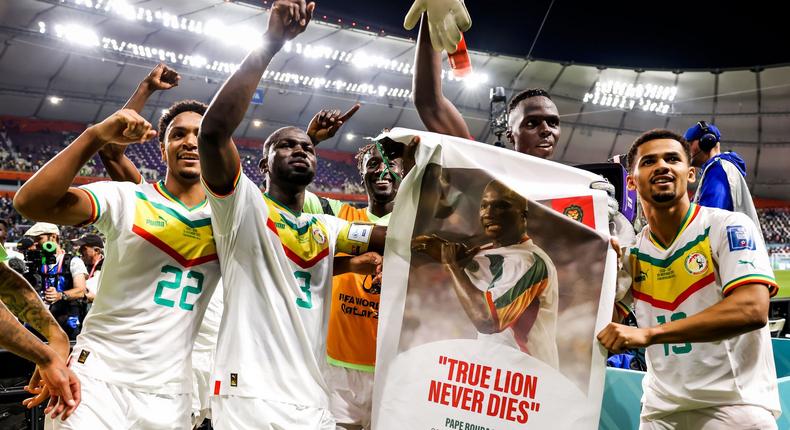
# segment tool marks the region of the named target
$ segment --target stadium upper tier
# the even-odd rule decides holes
[[[144,114],[155,123],[161,110],[176,100],[188,98],[208,101],[264,30],[268,16],[266,9],[248,4],[202,0],[183,2],[154,0],[131,6],[127,2],[70,0],[6,0],[0,19],[0,40],[5,43],[0,58],[0,114],[94,123],[120,107],[149,69],[160,60],[177,69],[184,76],[178,88],[152,97]],[[572,164],[604,161],[613,154],[623,153],[638,134],[650,128],[663,127],[681,131],[700,120],[716,123],[722,131],[722,149],[738,151],[748,162],[748,180],[755,196],[790,200],[790,180],[785,173],[790,154],[790,136],[786,125],[790,116],[790,67],[782,66],[736,70],[636,70],[535,60],[471,51],[474,73],[463,81],[445,73],[443,81],[445,95],[459,107],[477,141],[495,142],[489,126],[489,88],[501,85],[508,96],[521,89],[538,86],[548,89],[561,112],[562,134],[554,160]],[[384,127],[423,128],[410,100],[414,41],[381,34],[319,15],[306,31],[278,53],[262,80],[256,100],[237,132],[238,137],[262,139],[281,125],[305,126],[320,108],[347,108],[357,100],[365,105],[336,138],[324,143],[325,147],[351,152],[364,144],[358,136],[375,135]],[[472,51],[475,47],[475,40],[466,41]]]
[[[0,170],[34,172],[61,150],[85,128],[84,124],[62,121],[50,121],[11,117],[0,117]],[[319,149],[319,159],[316,179],[309,189],[322,192],[348,194],[364,194],[354,155],[346,152]],[[165,169],[158,141],[154,140],[140,144],[130,145],[127,150],[127,154],[148,181],[164,177]],[[758,208],[765,241],[770,244],[790,244],[790,208]],[[241,139],[237,142],[245,174],[261,185],[263,181],[258,165],[261,155],[262,141]],[[103,177],[108,176],[98,156],[95,156],[80,172],[82,176]],[[0,217],[9,217],[19,224],[27,224],[13,210],[8,200],[0,208]],[[776,252],[784,250],[776,247]]]
[[[80,133],[76,132],[85,125],[60,121],[42,121],[5,117],[0,120],[0,170],[34,172],[61,150]],[[319,157],[316,179],[311,189],[324,192],[350,194],[364,194],[364,189],[361,185],[353,154],[328,150],[322,151],[323,157]],[[127,154],[147,180],[156,180],[164,177],[165,169],[159,142],[154,140],[142,144],[130,145],[127,150]],[[262,183],[263,179],[258,164],[261,157],[262,142],[242,140],[239,149],[244,173],[257,183]],[[101,177],[108,176],[97,154],[80,172],[80,176]]]

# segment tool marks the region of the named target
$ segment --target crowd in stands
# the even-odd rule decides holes
[[[771,244],[785,244],[790,243],[790,208],[768,208],[758,210],[758,214],[766,243]]]
[[[73,123],[31,120],[7,117],[0,120],[0,170],[34,172],[77,137],[82,125]],[[348,194],[364,194],[364,189],[352,156],[343,157],[335,154],[330,157],[320,157],[315,181],[310,187],[311,191]],[[758,210],[765,240],[771,253],[790,252],[790,208],[769,208]],[[139,144],[130,145],[126,154],[139,169],[146,181],[158,180],[164,176],[165,170],[158,139]],[[253,144],[239,147],[243,170],[255,183],[263,184],[263,178],[258,166],[261,155],[260,148]],[[14,227],[9,231],[9,241],[15,241],[31,223],[21,218],[13,209],[9,198],[0,198],[0,217],[8,219]],[[80,176],[99,177],[108,177],[98,156],[94,156],[80,172]],[[66,229],[64,235],[78,237],[83,231]]]
[[[0,122],[0,170],[34,172],[77,137],[78,133],[71,131],[38,130],[34,132],[25,132],[13,121],[5,120]],[[355,164],[329,159],[319,158],[316,180],[312,187],[312,191],[351,194],[361,194],[365,192],[360,180]],[[139,169],[146,181],[154,181],[164,177],[165,169],[158,140],[153,140],[140,144],[130,145],[127,151],[127,155]],[[263,179],[257,164],[261,156],[259,148],[239,147],[244,173],[256,183],[262,183]],[[99,177],[106,177],[107,174],[97,154],[80,172],[80,176]]]

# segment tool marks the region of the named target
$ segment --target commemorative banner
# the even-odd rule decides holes
[[[374,396],[373,428],[377,430],[402,429],[420,430],[597,429],[604,382],[606,352],[594,337],[612,318],[617,260],[609,245],[606,194],[590,188],[591,183],[602,179],[592,173],[504,149],[462,139],[405,129],[394,129],[383,136],[405,144],[415,135],[421,136],[414,169],[402,182],[389,226],[382,286]]]

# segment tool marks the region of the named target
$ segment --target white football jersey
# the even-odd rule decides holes
[[[498,248],[490,248],[481,250],[464,270],[474,285],[483,292],[492,315],[497,323],[499,332],[492,334],[479,333],[478,338],[489,338],[514,347],[554,367],[559,368],[558,352],[556,341],[556,329],[558,313],[558,286],[556,269],[548,255],[526,237],[521,243]]]
[[[336,248],[346,249],[339,244],[367,247],[367,243],[338,238],[347,237],[369,240],[370,228],[349,231],[350,224],[332,216],[296,213],[262,193],[252,181],[241,173],[233,192],[226,196],[215,196],[208,190],[217,247],[223,273],[225,310],[218,341],[213,376],[213,394],[252,397],[318,408],[328,408],[328,388],[324,376],[326,361],[326,339],[332,283],[333,261]]]
[[[96,297],[73,351],[71,364],[96,379],[152,393],[179,394],[192,392],[190,356],[201,320],[219,279],[219,268],[207,201],[189,209],[168,192],[162,183],[98,182],[81,187],[90,197],[94,210],[90,222],[106,236],[105,256]]]
[[[699,206],[692,204],[674,240],[669,244],[662,244],[646,227],[638,234],[635,247],[629,249],[624,259],[624,269],[630,277],[631,285],[618,285],[618,297],[632,300],[638,326],[646,328],[692,316],[721,301],[738,287],[752,283],[765,284],[773,296],[778,290],[763,241],[753,222],[744,214]],[[643,381],[643,417],[658,418],[669,413],[716,406],[745,404],[763,407],[778,415],[780,411],[775,369],[769,332],[766,327],[716,342],[651,345],[646,350],[648,372]]]

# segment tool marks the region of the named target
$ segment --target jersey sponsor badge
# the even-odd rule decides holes
[[[238,374],[236,373],[231,373],[230,376],[230,386],[233,387],[237,387],[238,385]]]
[[[689,274],[696,275],[702,273],[706,271],[708,267],[708,263],[706,257],[702,254],[697,252],[693,252],[686,258],[685,263],[685,268]]]
[[[83,364],[85,363],[87,359],[90,354],[90,351],[84,350],[85,349],[81,350],[81,351],[77,361],[79,362],[77,363]]]
[[[372,224],[352,224],[349,229],[348,235],[348,239],[354,241],[364,243],[369,243],[373,226]]]
[[[744,226],[738,225],[727,226],[727,233],[730,251],[747,250],[755,250],[756,248],[754,240],[748,230]]]

